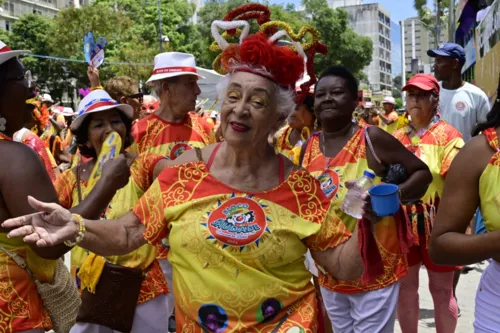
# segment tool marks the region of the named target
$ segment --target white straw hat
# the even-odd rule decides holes
[[[50,94],[43,94],[41,97],[42,102],[47,102],[54,103],[54,101],[51,96]]]
[[[4,43],[0,40],[0,65],[13,58],[19,55],[27,53],[31,53],[31,51],[25,50],[12,50]]]
[[[195,75],[203,79],[205,78],[198,74],[196,68],[196,64],[194,56],[190,54],[178,52],[167,52],[156,55],[154,61],[155,66],[152,75],[147,83],[154,81],[177,76],[186,75]]]
[[[71,117],[75,115],[77,115],[76,114],[72,108],[68,107],[65,107],[59,106],[52,109],[52,112],[56,114],[60,114],[67,117]]]
[[[385,103],[395,105],[396,103],[394,98],[389,96],[385,96],[387,97],[384,97],[383,104],[387,104]]]
[[[125,104],[119,104],[117,101],[113,100],[107,92],[99,89],[100,90],[95,90],[90,93],[83,99],[81,101],[78,107],[78,117],[72,122],[71,127],[71,131],[76,131],[80,126],[85,119],[89,114],[104,111],[111,109],[116,109],[122,112],[126,116],[132,120],[134,112],[133,108],[129,105]]]

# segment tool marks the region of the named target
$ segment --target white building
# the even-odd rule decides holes
[[[391,90],[392,86],[391,37],[391,28],[390,13],[383,7],[379,4],[357,4],[352,6],[340,6],[348,12],[350,25],[357,34],[371,38],[373,42],[373,50],[372,61],[363,71],[366,75],[370,85],[370,89],[374,91]],[[330,0],[330,3],[340,4],[344,2],[343,0]],[[361,0],[345,0],[346,4],[347,3],[354,2],[359,3]]]
[[[427,54],[427,50],[436,48],[435,38],[434,33],[427,28],[420,20],[417,16],[412,18],[409,18],[404,21],[404,33],[403,40],[405,44],[405,72],[410,73],[431,73],[432,67],[432,59]],[[439,43],[440,45],[447,40],[446,31],[441,31],[441,34]]]
[[[362,5],[362,0],[327,0],[329,7],[334,9],[336,8],[340,8],[348,6],[353,6]]]
[[[27,14],[39,14],[43,16],[50,17],[56,16],[59,10],[70,6],[74,0],[5,0],[0,10],[0,29],[6,30],[10,31],[13,23],[21,16]]]

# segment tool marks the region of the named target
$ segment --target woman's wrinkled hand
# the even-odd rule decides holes
[[[59,205],[54,203],[45,203],[37,200],[29,195],[28,200],[31,207],[35,209],[38,213],[27,215],[6,220],[2,223],[2,227],[12,229],[8,234],[9,238],[23,237],[24,242],[35,244],[39,247],[47,247],[56,245],[68,241],[74,241],[79,230],[79,223],[69,210],[65,209]]]

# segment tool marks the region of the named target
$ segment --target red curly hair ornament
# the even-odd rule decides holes
[[[316,80],[313,63],[315,53],[326,53],[326,46],[318,42],[319,34],[315,29],[309,26],[303,27],[298,34],[294,33],[290,26],[284,22],[276,21],[270,21],[270,12],[268,7],[258,4],[247,4],[231,11],[224,17],[224,21],[213,21],[211,29],[215,41],[210,47],[211,51],[220,52],[213,64],[214,69],[221,74],[225,74],[233,70],[249,72],[266,78],[284,87],[295,87],[296,82],[303,76],[306,67],[313,85]],[[250,26],[248,20],[255,19],[259,25],[261,31],[249,36]],[[230,36],[240,37],[240,44],[231,44],[225,40]],[[288,37],[291,41],[291,45],[282,46],[278,43],[282,37]],[[311,34],[312,41],[301,43],[306,34]],[[221,35],[219,30],[224,28],[225,32]],[[306,54],[309,56],[307,62],[305,67]],[[264,73],[260,69],[264,69],[268,73]],[[251,70],[255,68],[260,70]]]
[[[317,81],[317,79],[314,68],[314,59],[316,54],[321,54],[326,55],[328,52],[328,48],[323,44],[318,42],[318,43],[314,45],[308,50],[307,54],[306,71],[309,77],[308,81],[301,84],[296,93],[296,104],[299,105],[303,103],[305,99],[308,95],[312,96],[314,94],[311,90]]]

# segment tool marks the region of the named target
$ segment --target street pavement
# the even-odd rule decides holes
[[[472,265],[474,269],[466,274],[462,274],[457,289],[457,297],[461,313],[455,333],[473,333],[474,310],[476,290],[480,280],[481,275],[488,264],[486,261],[480,264]],[[428,287],[428,275],[424,267],[420,271],[419,295],[420,301],[420,310],[419,333],[436,333],[434,318],[433,303]],[[397,321],[395,333],[402,333]]]

